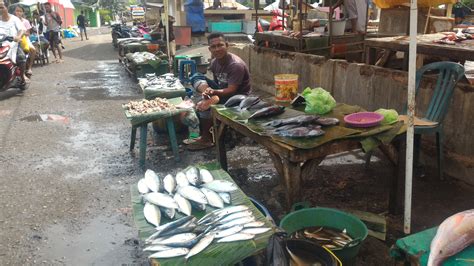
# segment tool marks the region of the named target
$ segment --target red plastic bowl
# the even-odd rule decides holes
[[[350,126],[355,127],[361,127],[363,128],[376,126],[380,124],[380,123],[384,118],[384,116],[378,113],[372,112],[358,112],[360,113],[355,113],[348,115],[347,114],[344,118],[345,123]]]

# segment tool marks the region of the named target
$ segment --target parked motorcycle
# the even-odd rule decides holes
[[[124,24],[118,23],[119,24],[115,24],[111,25],[112,29],[111,33],[112,37],[112,42],[114,47],[117,48],[118,46],[117,40],[120,38],[127,38],[136,37],[132,35],[132,29]]]
[[[2,37],[0,40],[0,91],[4,91],[10,88],[18,88],[25,91],[28,87],[28,83],[24,84],[21,84],[21,71],[19,67],[9,58],[8,53],[12,47],[13,37]]]
[[[269,22],[266,20],[259,18],[258,25],[258,32],[271,31],[282,31],[287,29],[287,19],[285,19],[289,16],[285,13],[282,14],[281,10],[277,9],[272,11],[272,20]]]

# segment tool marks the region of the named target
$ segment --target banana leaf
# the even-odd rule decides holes
[[[225,243],[213,243],[200,253],[192,257],[186,263],[183,257],[156,260],[152,259],[155,264],[162,265],[201,265],[205,266],[210,265],[232,265],[266,248],[269,238],[273,234],[273,230],[256,236],[253,240]],[[154,226],[147,222],[143,214],[143,205],[142,200],[137,188],[136,184],[131,186],[131,197],[134,220],[139,232],[139,237],[142,241],[155,232]],[[270,222],[252,203],[240,188],[231,193],[231,201],[232,205],[245,205],[249,206],[257,220],[266,222],[265,227],[273,227]],[[228,173],[223,170],[218,168],[216,164],[207,164],[205,165],[198,165],[199,168],[204,168],[209,169],[215,179],[227,180],[233,182],[233,180]],[[207,213],[211,212],[217,208],[207,206],[206,211],[199,212],[193,209],[192,214],[198,219],[202,217]],[[162,216],[161,225],[171,221]],[[181,214],[176,214],[175,220],[184,216]]]

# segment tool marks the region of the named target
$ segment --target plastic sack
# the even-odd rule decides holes
[[[286,246],[285,239],[286,241],[287,234],[283,232],[277,232],[270,237],[266,250],[266,261],[265,265],[272,266],[289,266],[289,260],[288,255],[286,250]]]
[[[396,110],[392,109],[379,109],[375,111],[375,112],[380,114],[384,116],[384,120],[380,123],[383,125],[389,125],[394,123],[398,121],[398,113]]]
[[[313,113],[321,115],[329,112],[336,106],[336,102],[329,92],[320,87],[318,88],[312,89],[308,87],[304,90],[302,94],[306,101],[306,105],[305,112],[308,113]]]
[[[27,38],[24,34],[21,39],[20,44],[21,47],[25,53],[29,53],[29,49],[30,50]]]

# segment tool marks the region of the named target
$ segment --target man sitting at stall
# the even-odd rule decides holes
[[[350,22],[350,28],[352,33],[361,34],[365,34],[366,24],[366,15],[368,4],[368,0],[338,0],[333,6],[333,10],[342,5],[344,6],[344,18],[347,18]]]
[[[251,89],[250,84],[250,76],[248,68],[245,62],[236,55],[228,52],[228,43],[222,33],[211,33],[208,37],[209,50],[213,59],[210,66],[214,80],[210,80],[205,78],[194,80],[193,85],[197,92],[202,94],[203,99],[198,103],[196,108],[200,119],[201,133],[201,137],[190,143],[188,149],[195,150],[204,149],[213,146],[212,137],[209,131],[212,125],[210,110],[211,105],[224,102],[234,95],[239,94],[249,95]]]

